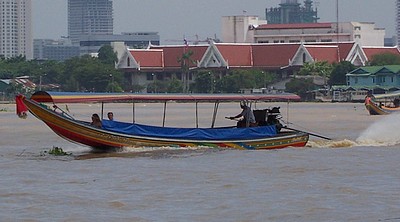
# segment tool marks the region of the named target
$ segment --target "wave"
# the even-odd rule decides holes
[[[342,140],[336,141],[331,140],[329,141],[323,140],[319,140],[313,141],[315,140],[310,140],[307,144],[307,146],[317,148],[340,148],[357,146],[357,143],[354,141],[346,139]]]
[[[391,146],[395,145],[400,144],[400,132],[399,128],[400,124],[400,113],[394,113],[389,115],[388,115],[383,118],[378,120],[371,125],[365,130],[364,130],[356,140],[357,143],[364,146]]]

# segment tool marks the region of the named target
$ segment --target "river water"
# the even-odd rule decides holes
[[[400,115],[370,116],[361,103],[278,103],[285,121],[292,124],[288,126],[332,138],[332,142],[313,136],[306,147],[263,151],[217,150],[205,148],[191,148],[180,150],[173,148],[142,148],[139,152],[129,148],[119,152],[103,153],[93,153],[89,148],[71,143],[60,138],[40,121],[30,114],[27,119],[16,118],[14,105],[0,105],[0,221],[175,221],[365,221],[400,221],[400,131],[397,127],[400,123]],[[135,110],[136,122],[160,125],[162,121],[162,105],[152,104],[138,104]],[[168,107],[167,124],[175,121],[182,126],[194,126],[194,113],[187,107]],[[73,116],[88,120],[93,112],[99,112],[99,106],[94,104],[80,104],[67,107]],[[131,121],[132,108],[125,104],[114,104],[106,110],[112,110],[118,120]],[[217,125],[234,124],[222,117],[236,115],[239,110],[238,104],[232,104],[220,110]],[[56,146],[71,154],[67,156],[53,156],[45,153]],[[211,125],[211,114],[204,118],[200,118],[200,126]],[[200,114],[210,113],[210,107],[200,107]]]

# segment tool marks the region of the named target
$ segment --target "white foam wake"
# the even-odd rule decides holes
[[[368,146],[392,146],[400,143],[400,113],[393,113],[382,118],[378,120],[371,125],[363,132],[360,135],[356,140],[359,145]]]

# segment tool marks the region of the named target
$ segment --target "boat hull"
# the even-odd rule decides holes
[[[399,112],[400,111],[400,107],[394,107],[396,108],[384,106],[380,106],[371,99],[365,101],[365,106],[370,115],[387,115],[395,112]]]
[[[49,126],[54,132],[63,138],[76,143],[86,145],[98,149],[103,149],[129,147],[194,147],[201,146],[225,148],[246,149],[258,150],[259,149],[278,149],[288,147],[304,147],[309,140],[309,134],[304,132],[283,132],[276,135],[263,138],[243,140],[197,140],[161,138],[123,134],[93,127],[83,122],[78,121],[57,113],[32,100],[24,98],[24,103],[32,114]]]

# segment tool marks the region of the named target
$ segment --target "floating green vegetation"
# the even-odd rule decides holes
[[[62,148],[53,146],[53,148],[48,151],[42,151],[44,152],[40,155],[44,155],[48,154],[56,156],[62,156],[71,155],[71,153],[68,153],[64,151],[63,150]]]

